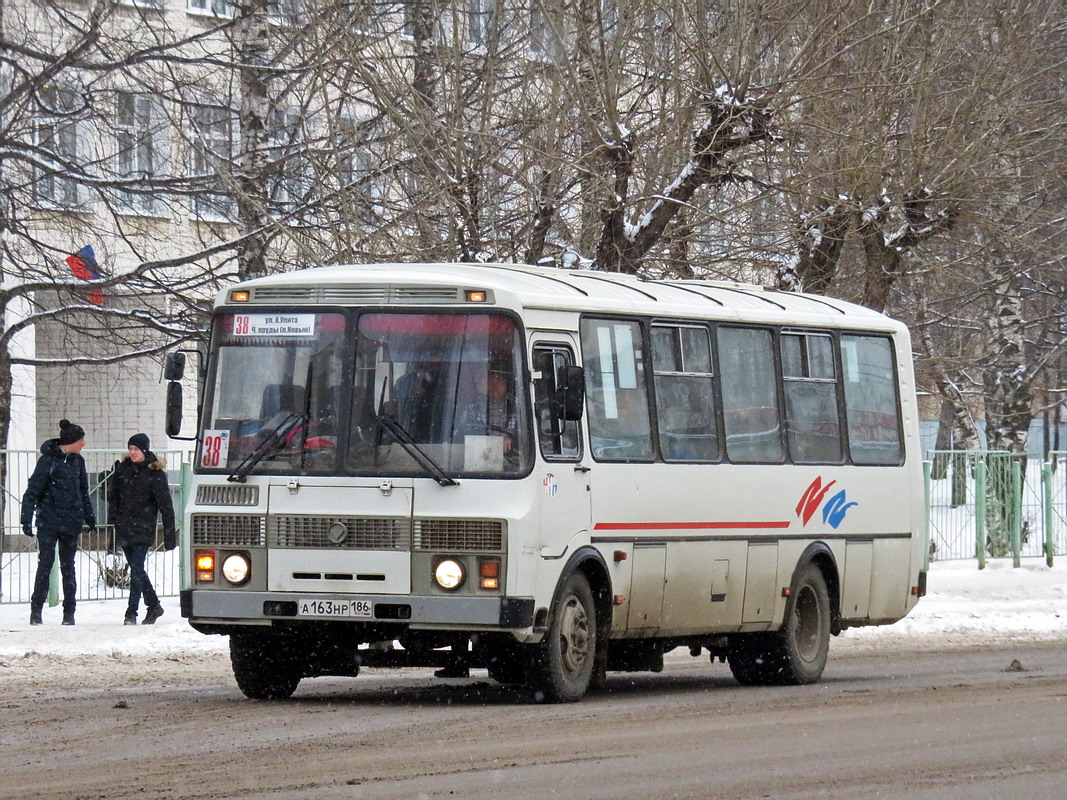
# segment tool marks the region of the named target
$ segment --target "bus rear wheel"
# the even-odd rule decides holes
[[[814,564],[809,562],[795,575],[783,627],[774,633],[749,634],[733,637],[728,651],[728,663],[735,678],[743,685],[802,685],[816,682],[822,675],[828,655],[831,619],[829,592],[822,571]]]
[[[536,648],[529,679],[536,700],[551,702],[571,702],[579,700],[589,688],[594,668],[597,640],[596,614],[593,595],[587,579],[580,573],[572,573],[564,582],[552,615],[552,620],[544,639]]]
[[[271,700],[286,699],[294,693],[302,677],[298,659],[293,654],[290,640],[283,637],[260,634],[231,634],[230,639],[230,653],[232,670],[239,689],[250,699]]]

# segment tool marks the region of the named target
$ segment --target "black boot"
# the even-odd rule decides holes
[[[148,608],[141,625],[151,625],[164,614],[164,610],[161,605],[158,604]]]
[[[124,620],[124,625],[137,625],[137,612],[132,610],[128,610],[125,615]]]
[[[62,625],[67,626],[75,626],[75,619],[74,612],[64,612],[62,621]]]
[[[31,607],[29,625],[43,625],[42,613],[42,609],[35,609]]]

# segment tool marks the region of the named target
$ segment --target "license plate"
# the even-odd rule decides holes
[[[338,617],[369,617],[373,615],[371,602],[363,600],[339,600],[303,599],[298,602],[298,616]]]

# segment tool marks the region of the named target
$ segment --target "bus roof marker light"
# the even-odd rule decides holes
[[[466,301],[473,303],[484,303],[488,301],[487,292],[484,290],[467,290],[465,293]]]
[[[230,301],[236,303],[247,303],[250,299],[250,292],[247,290],[233,290],[230,294]]]

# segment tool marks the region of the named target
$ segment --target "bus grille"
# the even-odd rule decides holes
[[[498,552],[503,550],[503,525],[502,521],[484,520],[428,519],[414,521],[413,550],[424,550],[458,552],[488,551]]]
[[[270,546],[282,548],[339,548],[373,550],[408,550],[410,545],[410,520],[403,518],[331,517],[287,515],[273,515],[268,518],[267,529],[268,533],[267,540]]]
[[[379,305],[393,303],[450,303],[459,301],[460,291],[457,287],[437,286],[395,287],[389,286],[326,286],[322,287],[260,287],[252,290],[252,303],[271,303],[286,302],[296,304],[338,304]]]
[[[265,517],[258,515],[238,515],[194,514],[192,518],[192,541],[194,545],[239,546],[262,546],[266,543],[265,528]]]
[[[253,506],[258,504],[259,496],[259,487],[254,485],[236,485],[232,484],[216,485],[203,484],[197,487],[196,505],[228,505],[232,506],[243,505]]]

